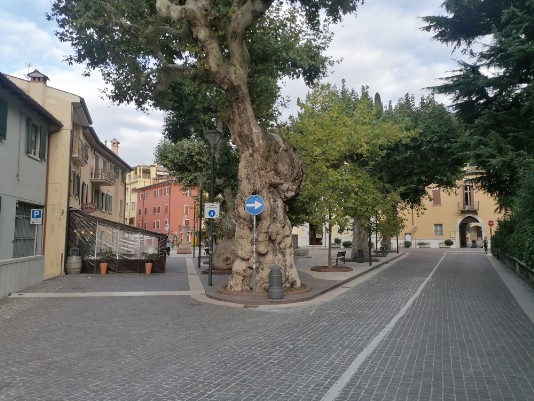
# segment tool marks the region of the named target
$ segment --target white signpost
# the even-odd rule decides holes
[[[253,216],[253,289],[254,295],[256,292],[256,216],[260,214],[264,209],[265,204],[263,199],[257,195],[251,195],[246,199],[245,204],[245,210]]]
[[[220,203],[205,203],[204,206],[204,218],[213,219],[219,217],[220,211]]]

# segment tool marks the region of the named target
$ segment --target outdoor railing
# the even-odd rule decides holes
[[[534,268],[528,266],[524,263],[513,257],[497,249],[493,248],[492,247],[491,251],[494,256],[502,262],[508,267],[512,270],[516,272],[519,276],[529,283],[534,288]]]

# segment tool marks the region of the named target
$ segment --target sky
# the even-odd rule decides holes
[[[342,23],[334,27],[335,36],[327,54],[342,62],[333,67],[330,75],[324,81],[340,86],[344,78],[347,87],[360,91],[361,86],[368,86],[371,94],[379,92],[383,103],[395,102],[407,93],[414,94],[417,99],[429,92],[423,88],[439,85],[439,78],[447,76],[456,68],[455,59],[460,55],[451,53],[451,49],[431,39],[431,34],[420,30],[422,24],[419,17],[444,13],[440,6],[443,0],[367,0],[358,9],[357,16],[347,16]],[[109,142],[114,138],[119,141],[119,156],[130,166],[153,163],[155,147],[162,138],[163,112],[151,109],[148,113],[136,110],[133,105],[115,105],[101,94],[104,84],[99,74],[94,72],[90,78],[82,77],[83,65],[70,66],[62,61],[65,55],[71,54],[70,45],[61,42],[54,36],[55,22],[46,20],[45,13],[50,11],[51,0],[0,0],[0,72],[21,78],[35,69],[50,77],[49,86],[73,93],[85,99],[93,122],[93,127],[102,142]],[[304,99],[308,90],[302,81],[284,81],[283,95],[290,98],[290,107],[283,112],[283,118],[297,114],[296,104],[297,98]],[[438,97],[440,101],[447,104],[447,99]]]

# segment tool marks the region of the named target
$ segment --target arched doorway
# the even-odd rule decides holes
[[[482,224],[476,217],[472,216],[467,216],[460,221],[459,226],[459,233],[460,247],[464,248],[469,247],[477,248],[482,240]]]
[[[323,235],[322,229],[310,224],[309,237],[309,245],[322,245],[322,241]]]

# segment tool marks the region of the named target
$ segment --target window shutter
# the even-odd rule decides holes
[[[47,138],[47,130],[42,127],[39,128],[40,136],[40,142],[39,157],[41,161],[44,161],[46,156]]]
[[[6,100],[0,98],[0,140],[5,139],[6,139],[7,135],[7,113],[8,105]]]
[[[26,123],[26,143],[27,147],[26,148],[26,153],[30,154],[31,153],[32,153],[32,127],[32,120],[29,118],[27,118]]]
[[[433,189],[432,192],[432,197],[433,205],[441,205],[441,193],[440,189]]]

